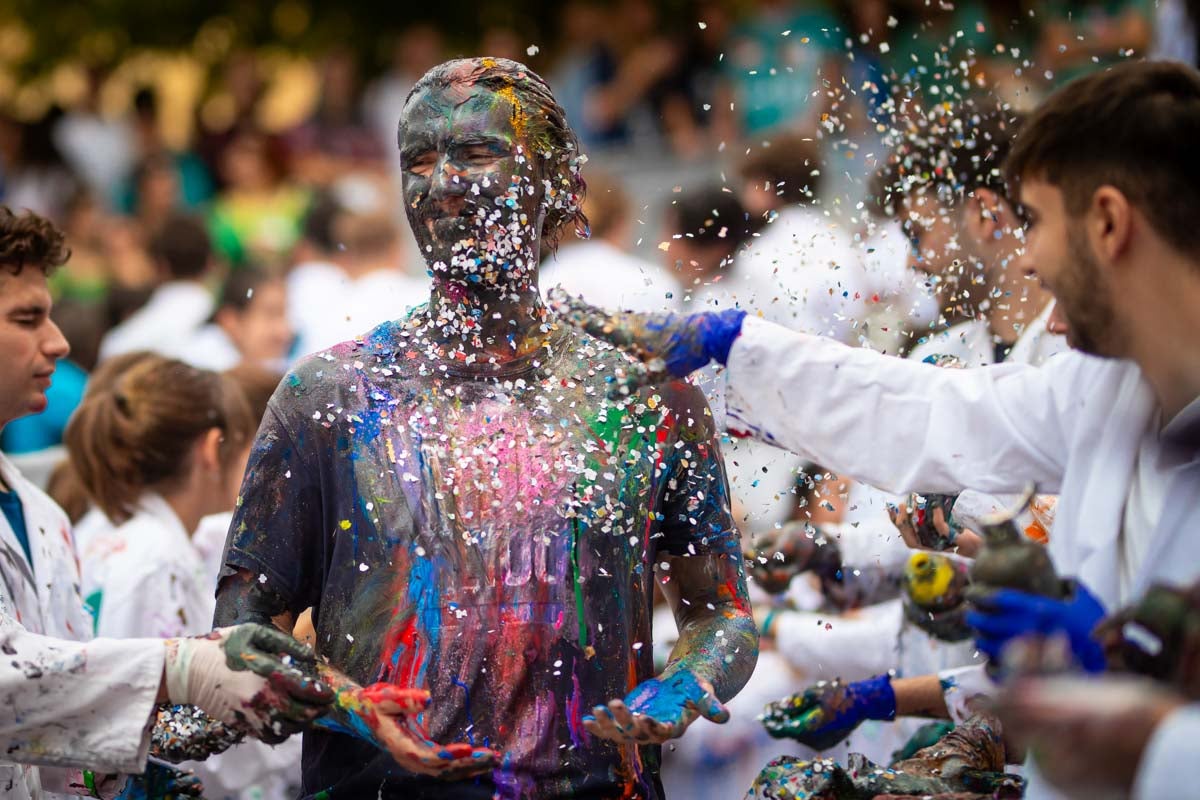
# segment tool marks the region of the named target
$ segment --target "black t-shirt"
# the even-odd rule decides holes
[[[736,553],[739,545],[711,416],[700,392],[683,382],[646,390],[627,406],[606,401],[606,379],[626,357],[600,342],[569,330],[556,330],[545,347],[497,372],[492,366],[432,360],[411,339],[414,323],[394,322],[301,362],[279,385],[256,440],[226,549],[226,569],[248,569],[286,598],[293,613],[312,605],[318,653],[363,685],[381,681],[431,690],[434,704],[421,720],[435,742],[467,741],[499,750],[506,760],[493,777],[452,784],[407,773],[374,746],[346,735],[319,731],[304,734],[303,781],[305,796],[409,798],[661,798],[658,748],[626,746],[591,738],[582,727],[581,716],[653,675],[651,617],[653,567],[666,555]]]

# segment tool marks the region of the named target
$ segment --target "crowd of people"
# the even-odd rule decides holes
[[[1200,106],[1194,3],[698,3],[685,26],[670,24],[648,0],[566,3],[551,47],[495,27],[458,60],[437,27],[419,23],[397,36],[394,62],[366,81],[349,50],[325,53],[312,114],[286,131],[262,124],[266,76],[250,50],[230,57],[216,85],[233,103],[219,125],[197,109],[190,142],[168,142],[155,86],[139,87],[123,116],[102,113],[100,69],[78,106],[0,128],[0,644],[4,650],[0,785],[17,797],[204,797],[663,798],[1190,796],[1178,764],[1195,750],[1196,544],[1196,316]]]

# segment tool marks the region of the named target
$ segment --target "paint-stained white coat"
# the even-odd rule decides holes
[[[33,560],[31,565],[6,519],[0,515],[0,649],[5,655],[0,660],[0,753],[7,764],[0,763],[0,796],[17,800],[55,796],[52,792],[78,781],[78,771],[65,768],[89,766],[101,772],[142,771],[150,738],[146,729],[162,675],[164,649],[160,641],[99,641],[83,644],[91,636],[92,622],[80,599],[79,571],[68,520],[59,507],[29,482],[1,455],[0,467],[5,483],[21,497]]]

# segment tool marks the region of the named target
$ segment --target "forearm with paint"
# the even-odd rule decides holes
[[[672,606],[680,635],[662,676],[667,677],[686,669],[697,678],[711,683],[718,698],[723,702],[735,696],[748,681],[757,662],[758,648],[758,631],[754,621],[746,587],[744,565],[740,554],[673,557],[666,559],[667,569],[659,568],[658,575],[664,593]]]

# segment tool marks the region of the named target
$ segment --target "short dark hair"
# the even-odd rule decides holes
[[[666,210],[678,229],[672,232],[685,236],[704,247],[720,245],[732,252],[752,236],[754,226],[748,218],[748,214],[736,195],[718,184],[707,184],[697,188],[681,192],[678,199]]]
[[[876,199],[888,213],[894,213],[896,199],[931,194],[941,206],[954,208],[977,189],[988,189],[1011,201],[1004,177],[1003,166],[1012,146],[1015,135],[1023,123],[1023,115],[990,96],[967,96],[955,102],[935,105],[927,109],[913,108],[904,125],[897,127],[890,136],[892,149],[875,189]]]
[[[404,108],[421,91],[464,83],[481,86],[508,98],[524,124],[528,125],[531,150],[553,155],[552,173],[554,188],[569,200],[564,203],[549,204],[544,223],[543,239],[554,249],[563,230],[571,225],[582,238],[589,235],[588,220],[583,208],[587,187],[579,168],[585,162],[577,136],[567,121],[566,112],[554,97],[546,80],[522,63],[502,58],[480,57],[450,60],[434,67],[418,80],[407,96]],[[399,144],[403,129],[403,116],[397,134]]]
[[[202,276],[207,269],[212,253],[211,239],[202,220],[195,216],[184,214],[173,214],[164,223],[151,242],[150,249],[152,254],[167,270],[172,279],[192,279]]]
[[[38,269],[48,276],[56,268],[62,265],[69,259],[70,251],[66,246],[64,235],[51,221],[28,210],[18,215],[6,206],[0,206],[0,267],[17,276],[27,267]]]
[[[1109,184],[1124,193],[1159,235],[1180,251],[1200,259],[1200,177],[1200,73],[1185,64],[1166,62],[1129,62],[1077,79],[1062,87],[1039,106],[1017,138],[1004,170],[1009,180],[1019,190],[1021,179],[1038,178],[1061,190],[1068,215],[1078,216],[1087,209],[1097,188]]]
[[[819,147],[813,137],[795,133],[780,133],[772,137],[769,146],[765,145],[753,151],[743,159],[738,168],[739,175],[745,181],[768,181],[775,189],[775,194],[788,204],[810,203],[819,197],[821,186],[821,160]]]

